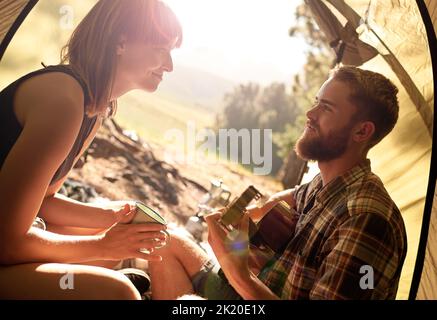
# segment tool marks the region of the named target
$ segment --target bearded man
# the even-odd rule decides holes
[[[317,161],[320,172],[311,182],[273,195],[262,207],[247,207],[247,213],[254,221],[258,221],[280,201],[284,201],[295,210],[296,224],[289,228],[290,237],[285,249],[278,253],[257,273],[252,270],[248,246],[242,251],[240,242],[238,251],[230,242],[227,232],[220,223],[221,211],[215,212],[206,218],[209,230],[209,242],[216,256],[218,263],[187,238],[174,234],[170,241],[170,245],[159,252],[163,259],[162,263],[150,262],[150,270],[152,281],[152,298],[157,299],[172,299],[185,294],[196,294],[208,299],[395,299],[407,247],[406,232],[401,214],[380,180],[371,170],[370,161],[367,157],[368,151],[385,137],[394,127],[397,121],[399,108],[397,97],[398,90],[392,82],[380,74],[349,66],[342,66],[331,71],[330,76],[318,92],[313,106],[307,113],[306,128],[294,148],[302,159]],[[242,230],[247,231],[248,218],[244,218],[241,224]]]

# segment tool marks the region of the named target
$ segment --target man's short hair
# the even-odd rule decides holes
[[[357,107],[357,112],[352,121],[370,121],[374,123],[375,127],[375,131],[369,142],[369,149],[381,141],[387,134],[391,132],[397,122],[399,110],[399,106],[397,97],[398,89],[388,78],[378,73],[362,69],[352,66],[340,66],[331,70],[330,77],[341,82],[348,84],[352,90],[350,98],[351,103]]]

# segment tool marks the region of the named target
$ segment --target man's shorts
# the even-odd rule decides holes
[[[233,288],[229,283],[219,265],[212,260],[210,260],[205,263],[197,274],[193,276],[192,283],[195,294],[203,297],[209,300],[241,300],[242,298]]]

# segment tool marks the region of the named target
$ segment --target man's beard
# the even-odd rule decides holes
[[[352,125],[349,125],[336,131],[332,132],[325,136],[316,135],[321,132],[318,130],[313,132],[317,133],[313,136],[303,133],[296,143],[295,150],[298,156],[305,160],[312,160],[322,162],[324,162],[336,159],[343,155],[347,149]]]

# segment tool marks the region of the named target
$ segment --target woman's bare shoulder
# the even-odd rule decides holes
[[[51,72],[35,76],[23,82],[17,90],[14,101],[14,109],[18,120],[23,126],[29,117],[37,117],[49,114],[54,121],[64,119],[66,114],[70,115],[83,116],[84,110],[84,95],[82,87],[76,79],[66,73],[60,72]]]

